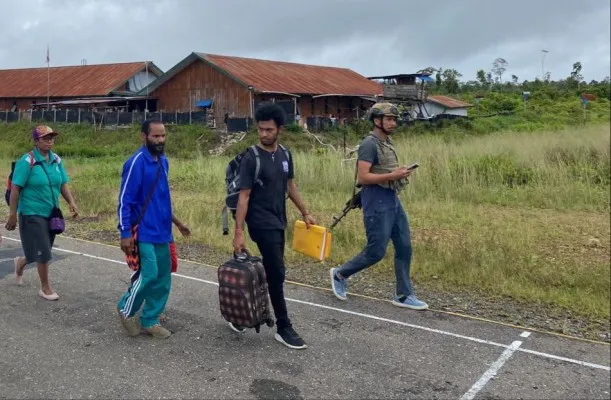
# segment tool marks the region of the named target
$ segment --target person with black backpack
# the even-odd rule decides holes
[[[39,296],[46,300],[55,301],[60,297],[51,286],[49,279],[49,265],[52,259],[52,249],[57,235],[63,233],[65,226],[63,215],[60,209],[59,200],[60,195],[66,200],[73,218],[78,217],[77,206],[68,184],[70,180],[62,159],[53,150],[55,140],[59,133],[47,125],[38,125],[31,131],[35,147],[15,162],[8,180],[5,198],[9,206],[9,216],[5,227],[9,232],[18,228],[24,256],[13,259],[17,284],[22,286],[24,270],[28,264],[36,263],[41,285]]]
[[[286,114],[280,106],[274,103],[262,103],[255,112],[259,138],[258,145],[246,152],[240,162],[238,179],[236,185],[239,190],[235,215],[236,222],[233,243],[234,252],[241,255],[246,249],[243,231],[245,222],[250,237],[257,245],[262,257],[270,298],[276,319],[277,332],[274,336],[276,340],[292,349],[303,349],[307,347],[303,339],[295,332],[289,319],[283,287],[285,279],[284,251],[285,247],[285,230],[287,225],[286,208],[287,195],[299,210],[307,227],[316,223],[304,204],[294,180],[294,172],[293,159],[290,151],[280,145],[278,141],[286,120]],[[230,323],[230,327],[236,332],[245,332],[244,328]]]

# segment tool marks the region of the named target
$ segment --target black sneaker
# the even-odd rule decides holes
[[[245,332],[245,328],[239,325],[234,324],[230,322],[229,323],[229,327],[234,331],[238,333],[243,333]]]
[[[307,346],[301,337],[294,331],[292,327],[288,327],[283,329],[279,329],[275,335],[275,339],[281,343],[292,349],[303,349],[307,348]]]

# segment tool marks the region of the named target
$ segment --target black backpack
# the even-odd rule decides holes
[[[259,178],[260,168],[260,159],[259,150],[256,145],[252,145],[233,158],[227,165],[225,178],[226,190],[225,204],[222,211],[222,215],[223,235],[228,235],[229,231],[229,226],[228,213],[230,210],[234,219],[238,203],[240,188],[240,167],[242,161],[249,151],[252,151],[255,157],[256,162],[254,180],[256,184],[263,185]],[[288,151],[283,145],[279,144],[288,161],[290,159],[290,155]]]
[[[11,167],[9,175],[7,180],[5,194],[5,198],[6,204],[10,206],[10,198],[12,186],[12,180],[16,163],[16,161],[11,162]],[[30,168],[34,167],[36,165],[40,165],[40,163],[36,161],[33,152],[29,152],[28,154],[30,158]]]

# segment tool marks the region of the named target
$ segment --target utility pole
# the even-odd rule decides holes
[[[542,49],[541,52],[541,79],[542,81],[545,80],[544,62],[545,54],[550,52],[546,51],[548,50]]]

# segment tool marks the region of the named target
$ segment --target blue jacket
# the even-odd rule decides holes
[[[158,165],[146,147],[142,146],[139,150],[134,153],[125,163],[123,167],[121,184],[118,201],[118,215],[119,223],[118,227],[122,239],[131,237],[131,226],[136,223],[143,207],[148,194],[156,177]],[[167,158],[163,155],[158,158],[163,168],[157,184],[139,227],[138,236],[139,241],[153,243],[169,243],[172,239],[172,209],[168,175],[169,166]]]

